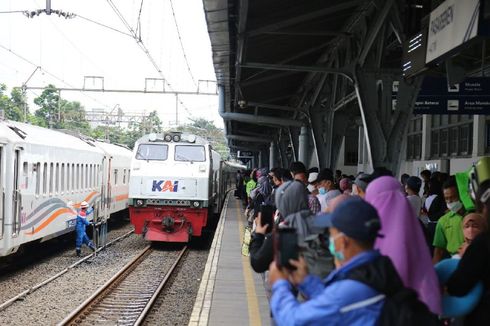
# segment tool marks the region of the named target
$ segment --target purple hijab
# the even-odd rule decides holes
[[[384,255],[390,257],[405,286],[413,289],[419,294],[419,298],[425,303],[432,312],[438,314],[442,312],[441,292],[439,286],[439,282],[432,263],[430,253],[420,224],[409,202],[401,192],[399,183],[394,177],[384,176],[373,180],[367,187],[365,200],[374,206],[377,210],[381,220],[382,227],[380,232],[385,236],[376,240],[375,247]]]

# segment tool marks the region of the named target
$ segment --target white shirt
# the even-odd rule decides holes
[[[411,205],[413,210],[416,217],[419,217],[422,205],[422,202],[420,197],[416,195],[411,195],[407,196],[407,198],[408,202],[409,201]]]

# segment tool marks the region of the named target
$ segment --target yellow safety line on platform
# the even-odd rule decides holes
[[[254,326],[261,326],[261,319],[258,301],[250,263],[248,257],[242,255],[242,262],[243,272],[247,297],[247,301],[249,318],[249,325]],[[240,209],[240,202],[236,207],[236,211],[239,229],[240,237],[240,243],[243,243],[244,233],[244,224],[243,220],[244,216]]]

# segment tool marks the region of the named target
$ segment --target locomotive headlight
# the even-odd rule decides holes
[[[139,207],[143,206],[144,202],[142,199],[137,199],[136,202],[136,206]]]
[[[193,204],[194,207],[197,208],[201,205],[200,204],[198,201],[194,201]]]
[[[179,142],[181,139],[180,135],[174,135],[173,138],[174,143],[175,142]]]
[[[170,134],[166,134],[164,137],[164,139],[166,142],[170,142],[172,140],[172,136]]]

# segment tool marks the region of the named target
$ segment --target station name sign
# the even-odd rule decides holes
[[[447,0],[431,12],[427,38],[426,63],[429,63],[438,59],[472,39],[478,35],[480,10],[480,0]]]
[[[253,158],[253,152],[251,151],[238,151],[237,154],[237,158]]]
[[[451,87],[448,86],[446,78],[438,77],[425,77],[414,107],[414,114],[458,114],[485,115],[490,114],[490,78],[478,77],[465,79],[464,81]]]

